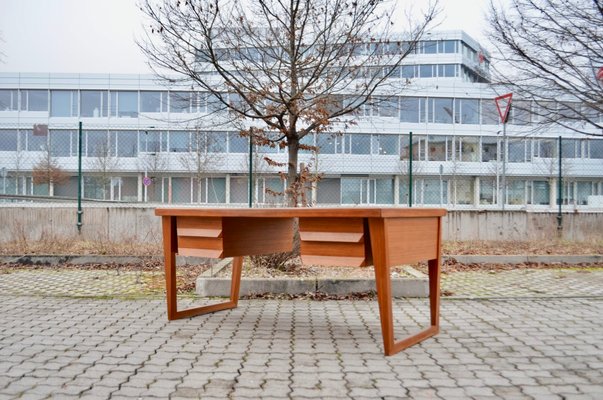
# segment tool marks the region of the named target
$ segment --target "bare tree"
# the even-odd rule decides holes
[[[381,0],[360,0],[351,2],[342,0],[277,0],[231,1],[218,0],[178,1],[165,0],[159,3],[145,0],[141,10],[151,20],[146,39],[139,44],[157,74],[167,79],[175,79],[168,74],[177,73],[182,79],[209,93],[211,99],[225,107],[247,127],[241,132],[259,142],[273,143],[288,150],[287,183],[290,188],[299,187],[298,154],[301,140],[310,133],[332,131],[336,123],[344,124],[349,121],[344,118],[372,101],[379,88],[393,81],[389,78],[412,50],[436,15],[436,4],[431,4],[420,18],[407,26],[407,32],[394,40],[390,31],[394,25],[391,12]],[[289,196],[290,205],[297,206],[294,196]]]
[[[497,4],[491,0],[488,16],[492,40],[498,54],[493,57],[498,61],[494,76],[494,82],[510,89],[520,98],[528,101],[523,104],[516,102],[513,108],[531,112],[541,122],[547,124],[553,123],[587,135],[602,136],[603,123],[600,117],[603,113],[603,83],[597,76],[603,66],[603,2],[599,0],[511,0]]]
[[[203,130],[198,126],[191,132],[190,151],[182,154],[179,159],[182,166],[188,170],[191,174],[196,183],[197,191],[197,199],[202,200],[201,191],[203,186],[202,181],[215,169],[215,165],[223,155],[226,149],[219,149],[220,143],[218,136],[214,133]]]
[[[145,193],[144,201],[148,201],[150,196],[151,201],[158,201],[156,191],[162,175],[167,169],[168,165],[167,157],[162,152],[156,151],[158,152],[148,152],[140,155],[139,168],[144,171],[145,175],[149,177],[152,181],[151,186],[145,186]]]
[[[47,184],[48,186],[50,196],[54,196],[54,185],[60,184],[68,181],[69,177],[68,173],[61,168],[55,157],[53,157],[50,147],[47,145],[44,147],[42,155],[34,166],[32,173],[32,179],[34,184]]]
[[[119,163],[119,159],[114,154],[108,140],[105,140],[97,145],[93,154],[93,158],[89,161],[89,165],[92,170],[98,174],[93,178],[102,190],[103,200],[110,199],[110,189],[112,174],[118,169]]]

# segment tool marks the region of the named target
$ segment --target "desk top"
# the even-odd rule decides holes
[[[447,211],[441,208],[395,208],[391,207],[387,208],[369,207],[342,207],[292,208],[200,208],[157,208],[154,215],[161,216],[184,216],[207,217],[252,217],[265,218],[270,217],[274,218],[315,217],[348,218],[352,217],[359,218],[407,218],[430,217],[440,217],[446,215]]]

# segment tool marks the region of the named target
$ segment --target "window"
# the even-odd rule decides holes
[[[339,178],[325,178],[320,180],[317,184],[317,204],[341,204],[341,182]]]
[[[258,202],[262,203],[271,204],[281,204],[284,200],[284,182],[279,178],[260,178],[256,180],[256,185],[255,185],[257,192]]]
[[[378,110],[378,115],[384,117],[398,117],[399,110],[398,103],[398,97],[394,97],[390,98],[379,98],[376,103]]]
[[[513,102],[511,107],[510,114],[510,123],[517,125],[529,125],[531,122],[531,110],[529,101],[524,101],[518,100]]]
[[[455,99],[455,123],[468,124],[479,124],[479,99]]]
[[[421,51],[420,52],[420,53],[427,54],[436,54],[438,51],[437,41],[424,41],[420,43],[419,47]]]
[[[248,179],[244,177],[237,177],[231,176],[230,181],[230,203],[247,203],[249,199],[248,184]]]
[[[186,152],[190,151],[190,141],[189,132],[183,131],[171,131],[169,135],[169,152]]]
[[[140,112],[145,112],[158,113],[167,111],[167,92],[151,91],[140,91]]]
[[[228,132],[229,150],[230,153],[249,153],[249,141],[247,137],[241,137],[238,132]]]
[[[413,135],[412,146],[412,159],[422,161],[426,160],[426,136],[418,135]],[[406,160],[410,159],[410,135],[402,135],[401,142],[401,149],[400,156],[401,160]]]
[[[393,204],[393,179],[389,178],[380,179],[358,178],[341,178],[341,204]]]
[[[507,204],[512,205],[525,205],[526,189],[526,182],[523,180],[511,180],[507,185]]]
[[[372,135],[373,141],[373,154],[388,155],[398,155],[398,149],[399,135]]]
[[[21,111],[48,111],[48,90],[20,90],[21,101],[21,105],[20,107]]]
[[[457,65],[455,64],[439,64],[438,66],[437,64],[438,76],[441,77],[455,77],[458,75],[457,72]]]
[[[170,112],[175,113],[187,113],[191,112],[191,92],[169,92],[170,104]]]
[[[576,200],[578,205],[588,205],[588,197],[594,194],[595,187],[591,181],[580,181],[576,183],[577,191],[577,196]]]
[[[479,137],[470,137],[467,136],[458,138],[459,144],[459,161],[472,162],[479,161]]]
[[[207,178],[207,203],[215,203],[222,204],[226,203],[226,182],[225,178]]]
[[[120,91],[116,92],[112,92],[113,97],[117,99],[117,103],[115,108],[115,104],[112,105],[112,115],[116,115],[119,117],[130,117],[134,118],[138,117],[138,92],[132,91]],[[117,110],[117,114],[115,114],[115,109]]]
[[[419,76],[422,78],[431,78],[437,76],[434,72],[434,67],[436,66],[429,64],[421,64],[423,65],[419,65]]]
[[[400,102],[400,121],[403,122],[416,123],[425,121],[425,98],[409,97],[401,97]]]
[[[458,41],[454,40],[441,40],[439,43],[439,52],[442,53],[455,53],[458,51],[457,48]]]
[[[18,130],[0,130],[0,151],[18,151]]]
[[[400,78],[401,74],[401,67],[399,66],[395,66],[397,67],[383,67],[386,68],[383,73],[387,74],[388,78]]]
[[[39,134],[35,134],[32,130],[20,130],[20,149],[28,151],[43,151],[47,149],[48,141],[48,133]]]
[[[111,152],[110,151],[109,139],[106,131],[86,131],[85,134],[86,145],[86,149],[85,153],[87,157],[105,157],[110,156]]]
[[[497,125],[500,123],[500,119],[496,105],[493,99],[484,99],[481,103],[482,111],[481,116],[482,114],[482,124],[493,125]]]
[[[314,147],[314,135],[313,133],[309,133],[300,140],[299,144],[303,146],[307,146]],[[310,154],[314,151],[306,149],[300,147],[299,152],[302,154]]]
[[[351,141],[351,154],[370,154],[371,150],[371,136],[363,134],[352,134],[348,136]]]
[[[167,132],[159,131],[139,131],[139,146],[140,152],[153,153],[163,152],[167,151],[168,146],[167,145]]]
[[[428,161],[451,161],[453,152],[453,137],[449,136],[442,136],[428,135]]]
[[[496,198],[496,187],[494,178],[488,178],[484,177],[480,179],[480,184],[479,203],[483,205],[490,205],[495,204]]]
[[[451,193],[452,203],[458,205],[468,205],[473,204],[474,192],[474,179],[469,177],[467,178],[455,178],[450,181],[451,189]]]
[[[453,119],[452,120],[453,112],[453,98],[431,98],[427,100],[429,105],[428,116],[428,122],[439,123],[451,124]]]
[[[526,162],[526,139],[517,139],[513,138],[508,140],[507,146],[508,156],[508,162]]]
[[[498,142],[498,138],[494,137],[482,137],[482,161],[486,162],[491,161],[497,161],[498,158],[497,153]]]
[[[531,181],[532,197],[532,204],[539,205],[550,205],[550,185],[548,181]]]
[[[417,77],[418,77],[418,72],[417,65],[403,65],[401,68],[401,76],[402,78],[411,79]]]
[[[50,94],[51,98],[50,117],[78,117],[78,92],[74,90],[71,91],[67,90],[51,90]]]
[[[343,137],[337,137],[326,133],[316,135],[316,140],[319,153],[324,154],[335,154],[336,150],[337,138],[341,139]]]
[[[113,132],[115,140],[114,145],[116,149],[116,153],[115,154],[119,157],[136,157],[138,153],[138,138],[137,131],[115,131]]]
[[[593,159],[603,159],[603,140],[590,140],[590,158]]]
[[[77,136],[74,132],[67,130],[52,130],[49,132],[50,146],[50,152],[51,156],[56,157],[69,157],[77,154],[78,146],[77,140],[78,140]]]
[[[200,203],[218,203],[222,204],[226,203],[226,185],[225,178],[194,178],[192,182],[193,184],[193,202]]]
[[[561,149],[562,151],[562,158],[579,158],[580,156],[578,151],[577,153],[577,148],[578,140],[572,139],[562,139]]]
[[[422,204],[447,204],[447,181],[436,178],[423,178],[420,183],[422,184],[422,190],[420,194],[422,195]]]
[[[215,132],[207,132],[207,151],[211,153],[226,153],[227,149],[227,132],[222,132],[217,131]]]
[[[0,91],[0,111],[18,111],[18,90],[8,90],[4,89]]]
[[[108,105],[108,93],[105,91],[80,91],[80,113],[82,117],[107,117],[109,108]]]
[[[543,158],[552,158],[556,157],[557,149],[557,140],[553,139],[533,139],[533,156]]]
[[[191,194],[192,188],[191,183],[191,179],[186,177],[173,177],[171,180],[172,195],[171,202],[174,203],[191,203]]]

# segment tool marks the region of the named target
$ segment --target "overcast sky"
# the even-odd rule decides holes
[[[0,72],[135,73],[149,73],[144,59],[134,40],[142,35],[143,20],[134,0],[0,0],[0,36],[3,40],[0,44],[0,52],[4,53],[3,60],[0,64]],[[462,29],[479,41],[484,43],[483,32],[485,28],[484,16],[488,0],[442,0],[439,30]],[[400,0],[401,5],[413,3],[415,7],[425,6],[429,0]]]

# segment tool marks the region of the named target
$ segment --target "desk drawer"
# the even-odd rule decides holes
[[[293,246],[293,218],[258,218],[236,217],[177,217],[178,255],[216,258],[266,254],[291,251]]]
[[[370,253],[368,246],[368,238],[366,233],[364,218],[299,218],[299,226],[301,245],[301,253],[302,261],[306,264],[313,264],[335,266],[364,266],[370,263]]]
[[[223,237],[222,218],[218,217],[214,218],[202,217],[177,217],[178,254],[186,256],[217,258],[223,257]]]

